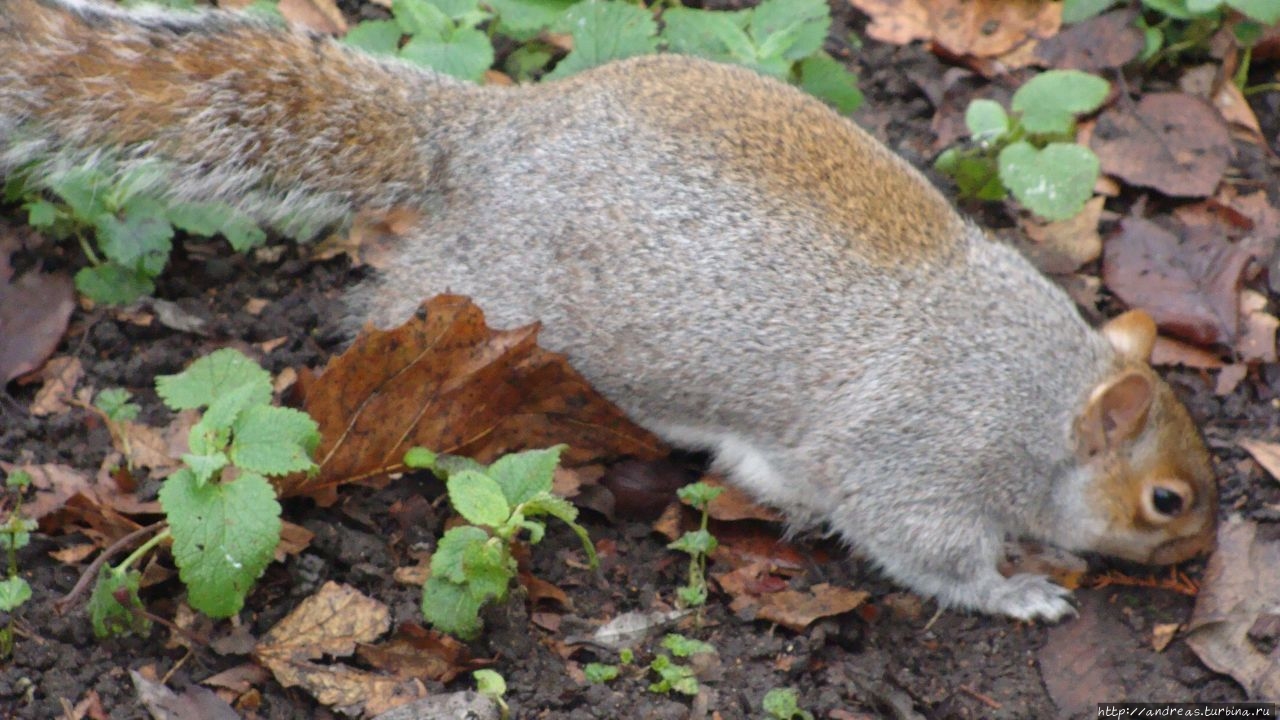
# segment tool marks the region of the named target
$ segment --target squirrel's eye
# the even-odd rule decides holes
[[[1184,503],[1182,495],[1175,491],[1164,487],[1157,487],[1152,490],[1152,505],[1156,510],[1163,515],[1171,517],[1179,515],[1183,509]]]

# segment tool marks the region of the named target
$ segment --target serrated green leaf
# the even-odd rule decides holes
[[[599,684],[606,683],[615,679],[619,676],[619,668],[615,665],[611,665],[595,662],[589,662],[583,668],[584,674],[588,682]]]
[[[346,44],[372,54],[392,56],[396,54],[403,31],[399,23],[394,20],[365,20],[351,28],[341,40]]]
[[[820,52],[801,61],[799,67],[801,88],[831,105],[842,114],[848,114],[857,109],[863,102],[863,95],[858,87],[858,78],[841,63],[824,52]]]
[[[202,485],[213,479],[216,474],[229,464],[229,460],[223,452],[218,451],[211,454],[195,454],[187,453],[182,456],[182,460],[191,470],[198,485]]]
[[[770,717],[780,720],[814,720],[814,715],[800,708],[797,690],[790,688],[775,688],[768,691],[763,698],[762,707]]]
[[[468,525],[462,525],[450,529],[441,537],[431,558],[431,576],[440,576],[458,584],[465,583],[467,578],[464,563],[464,555],[469,546],[486,544],[491,536],[479,527]]]
[[[210,455],[224,451],[230,441],[231,430],[229,426],[217,427],[206,424],[204,418],[193,426],[188,432],[188,447],[192,454],[199,455]]]
[[[528,450],[503,456],[488,467],[486,474],[499,485],[509,505],[513,507],[525,502],[538,494],[550,492],[555,469],[559,463],[560,457],[567,446],[558,445],[544,450]]]
[[[479,612],[483,604],[475,600],[465,587],[433,575],[424,584],[421,609],[425,620],[438,630],[466,640],[476,637],[481,627]]]
[[[593,544],[585,528],[575,522],[579,511],[568,501],[548,493],[542,493],[527,501],[522,507],[522,512],[526,515],[548,515],[564,522],[577,535],[580,540],[591,567],[596,567],[598,560]]]
[[[1108,9],[1115,4],[1117,0],[1064,0],[1062,10],[1062,23],[1067,24],[1074,24],[1095,16]]]
[[[246,215],[234,210],[231,215],[227,216],[218,229],[219,234],[225,237],[232,249],[237,252],[244,252],[255,247],[261,246],[266,240],[266,234],[256,222]]]
[[[998,156],[1000,179],[1024,206],[1044,218],[1052,221],[1070,218],[1079,212],[1090,197],[1099,173],[1099,161],[1091,151],[1078,145],[1066,143],[1052,143],[1040,151],[1023,140],[1005,147]]]
[[[54,204],[44,200],[36,200],[24,205],[28,215],[28,224],[33,227],[39,229],[43,229],[51,227],[57,219],[58,212],[57,208]]]
[[[668,544],[667,548],[684,552],[693,555],[710,555],[718,546],[718,540],[707,530],[700,529],[687,532],[675,541]]]
[[[237,350],[230,348],[223,348],[198,359],[182,372],[174,375],[158,376],[156,380],[156,392],[171,410],[192,409],[210,405],[219,397],[236,391],[241,388],[247,388],[245,402],[241,407],[252,405],[265,405],[270,403],[272,393],[271,376],[256,363]]]
[[[231,389],[215,398],[208,406],[197,426],[201,432],[208,433],[230,429],[242,412],[249,408],[262,406],[261,388],[254,384],[245,384]],[[229,436],[225,436],[221,444],[214,445],[222,448]]]
[[[711,644],[676,633],[668,633],[660,643],[663,648],[668,650],[677,657],[686,658],[701,653],[715,653],[715,648]]]
[[[814,54],[821,49],[831,24],[830,9],[825,0],[765,0],[753,10],[749,31],[758,48],[757,54],[760,59],[779,58],[793,62]]]
[[[105,189],[109,183],[106,176],[93,168],[79,167],[58,175],[50,180],[49,189],[67,204],[76,218],[83,222],[91,222],[95,218],[110,211],[106,205]]]
[[[270,476],[312,470],[315,466],[311,456],[320,441],[317,423],[306,413],[290,408],[266,406],[256,406],[247,409],[239,415],[233,428],[234,433],[229,454],[231,461],[239,468]]]
[[[462,517],[472,524],[493,527],[501,526],[511,516],[511,509],[507,503],[501,488],[493,479],[482,473],[468,470],[449,475],[446,485],[451,504]]]
[[[477,544],[473,543],[463,547],[462,558],[466,580],[464,584],[473,598],[482,603],[492,600],[504,600],[511,581],[515,576],[517,568],[515,559],[502,551],[502,546],[498,542]]]
[[[30,542],[30,533],[39,526],[35,521],[15,512],[9,516],[0,528],[0,549],[20,549],[27,546]]]
[[[240,611],[246,596],[271,559],[280,537],[280,507],[271,484],[260,475],[245,472],[232,482],[198,485],[191,470],[183,468],[166,479],[158,496],[168,520],[173,541],[172,553],[188,592],[188,603],[194,608],[214,618],[230,617]]]
[[[105,263],[101,265],[83,268],[75,274],[75,284],[78,291],[95,302],[110,305],[124,305],[153,293],[155,289],[151,277],[137,270],[112,263]]]
[[[106,258],[125,267],[136,267],[154,277],[162,271],[172,249],[173,226],[163,217],[157,218],[145,213],[126,215],[123,220],[107,212],[95,218],[94,223],[99,247]]]
[[[555,25],[559,19],[569,7],[573,6],[577,0],[486,0],[486,4],[498,14],[499,33],[520,41],[526,41],[533,38],[538,33]]]
[[[549,79],[562,78],[604,63],[653,52],[657,46],[657,26],[651,14],[645,9],[620,0],[584,0],[569,8],[560,19],[559,28],[571,33],[575,49],[548,74]]]
[[[1268,26],[1280,23],[1280,3],[1275,0],[1226,0],[1226,4],[1237,10],[1246,16]]]
[[[111,388],[100,391],[93,400],[93,405],[103,412],[113,422],[122,422],[135,420],[138,416],[140,409],[138,405],[129,402],[132,396],[128,391],[122,388]]]
[[[703,482],[696,482],[684,486],[678,489],[676,494],[679,499],[697,509],[702,509],[724,492],[724,487],[716,487]]]
[[[232,208],[227,204],[218,202],[179,202],[171,205],[168,209],[167,216],[169,221],[173,226],[190,234],[208,237],[217,233],[219,228],[227,215],[232,212]]]
[[[735,12],[722,12],[676,7],[665,11],[662,16],[664,25],[661,36],[670,52],[697,56],[712,60],[750,65],[757,57],[755,45],[742,26],[742,20],[736,17],[745,13]]]
[[[1011,101],[1011,109],[1020,115],[1020,123],[1027,132],[1038,134],[1068,134],[1074,126],[1075,116],[1095,111],[1105,100],[1110,90],[1110,84],[1101,78],[1077,70],[1050,70],[1034,77],[1015,92]]]
[[[88,603],[88,609],[95,637],[103,638],[133,634],[145,635],[150,631],[151,623],[149,619],[134,610],[143,608],[138,593],[140,573],[134,570],[121,570],[105,565],[100,572]],[[117,598],[117,594],[121,595],[128,605],[122,605]]]
[[[966,110],[965,121],[971,135],[975,141],[982,143],[988,142],[1004,135],[1009,132],[1009,119],[1002,106],[997,102],[986,99],[976,99],[971,102]]]
[[[494,62],[493,46],[487,35],[481,31],[473,28],[462,28],[453,32],[447,40],[437,40],[424,37],[414,37],[400,50],[399,57],[462,80],[479,81]]]
[[[437,7],[427,0],[393,0],[391,9],[396,22],[405,33],[417,39],[444,42],[455,29],[455,24]]]
[[[10,613],[30,599],[32,595],[31,589],[26,580],[20,577],[14,576],[0,581],[0,612]]]

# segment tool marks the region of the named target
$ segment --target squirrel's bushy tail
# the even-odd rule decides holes
[[[154,189],[176,199],[225,200],[263,221],[324,224],[360,208],[423,203],[448,153],[447,132],[434,123],[443,117],[455,125],[470,119],[469,105],[478,88],[392,62],[385,62],[351,51],[330,39],[294,33],[264,20],[221,12],[126,11],[81,0],[0,0],[0,174],[29,166],[38,181],[90,163],[120,176],[151,164]]]

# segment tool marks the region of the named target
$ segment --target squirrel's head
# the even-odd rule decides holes
[[[1176,563],[1209,550],[1214,546],[1218,496],[1216,480],[1202,438],[1184,406],[1147,364],[1156,336],[1155,322],[1144,312],[1135,309],[1108,322],[1101,331],[1119,356],[1115,370],[1092,390],[1074,428],[1077,458],[1093,478],[1086,489],[1085,506],[1095,513],[1093,519],[1100,524],[1089,549],[1133,561],[1156,564]]]

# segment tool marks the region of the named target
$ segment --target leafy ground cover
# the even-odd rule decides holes
[[[499,566],[519,577],[508,602],[484,606],[480,634],[466,643],[433,632],[422,617],[422,583],[441,537],[460,528],[448,506],[449,487],[429,472],[408,473],[388,483],[329,485],[331,477],[369,474],[404,454],[336,442],[314,375],[347,349],[335,326],[340,292],[365,272],[344,256],[318,260],[309,249],[281,243],[239,256],[214,243],[177,243],[171,269],[155,278],[157,300],[123,310],[78,305],[49,362],[0,401],[0,469],[28,468],[34,489],[21,508],[41,523],[16,556],[32,597],[14,612],[14,657],[0,672],[0,715],[7,717],[321,717],[344,709],[369,714],[408,698],[498,687],[513,717],[600,718],[771,717],[764,701],[772,690],[795,690],[795,707],[821,717],[1019,718],[1090,715],[1097,700],[1240,700],[1273,692],[1278,678],[1265,662],[1279,635],[1264,611],[1219,636],[1195,620],[1212,600],[1252,609],[1272,601],[1280,469],[1275,401],[1280,396],[1271,277],[1280,192],[1273,152],[1280,149],[1280,92],[1249,95],[1254,125],[1227,116],[1232,85],[1196,76],[1225,61],[1208,55],[1199,66],[1165,68],[1128,103],[1113,103],[1082,123],[1104,176],[1081,217],[1055,224],[1021,214],[1015,205],[961,202],[988,227],[1029,238],[1026,250],[1092,309],[1141,305],[1161,319],[1170,378],[1204,429],[1222,481],[1224,512],[1245,521],[1226,527],[1215,558],[1181,568],[1190,576],[1151,576],[1141,568],[1097,565],[1084,576],[1070,558],[1058,561],[1062,582],[1079,583],[1080,618],[1052,627],[935,611],[820,539],[783,543],[767,512],[712,500],[708,527],[717,540],[707,563],[709,602],[696,613],[678,609],[681,590],[691,585],[690,555],[668,546],[700,525],[700,514],[671,505],[667,486],[697,475],[696,462],[662,466],[624,464],[607,472],[578,450],[552,484],[558,496],[572,496],[599,562],[596,570],[571,526],[551,521],[538,545],[517,545]],[[319,473],[282,480],[283,543],[234,620],[215,622],[192,611],[172,562],[160,555],[138,565],[139,636],[97,641],[84,605],[60,605],[98,553],[161,512],[160,476],[174,471],[173,436],[187,437],[201,417],[156,388],[156,377],[180,374],[192,361],[229,346],[262,363],[276,392],[305,394],[303,406],[320,421]],[[1014,109],[1016,82],[983,75],[1012,50],[982,46],[1006,31],[963,37],[959,26],[921,26],[917,38],[945,48],[948,65],[919,45],[897,46],[872,2],[858,2],[868,16],[840,6],[827,48],[835,58],[848,56],[847,30],[871,39],[853,56],[868,100],[857,118],[921,168],[971,132],[965,118],[975,99]],[[1070,58],[1107,32],[1127,43],[1133,20],[1103,14],[1073,46],[1069,29],[1049,36],[1035,51]],[[73,274],[82,260],[35,242],[12,257],[16,269]],[[553,362],[530,354],[531,372],[578,399],[584,395]],[[546,448],[561,430],[546,422],[508,429],[526,444]],[[98,390],[127,388],[138,412],[121,414],[123,398],[94,403]],[[657,455],[651,437],[627,435],[631,455]],[[1251,83],[1274,81],[1275,66],[1255,56]],[[487,463],[512,448],[481,443],[466,448]],[[555,395],[504,398],[510,407],[544,407]],[[30,235],[12,223],[2,229],[10,247]],[[532,339],[508,333],[501,341],[524,349]],[[19,296],[20,287],[0,297],[0,315]],[[617,428],[602,408],[594,426]],[[1106,64],[1086,70],[1118,79]]]

